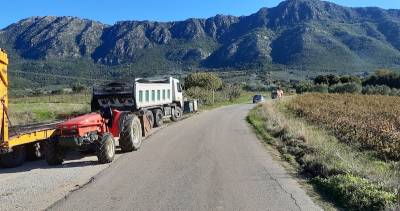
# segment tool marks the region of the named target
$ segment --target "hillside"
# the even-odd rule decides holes
[[[31,17],[20,21],[5,28],[0,31],[0,46],[8,50],[13,62],[10,68],[31,81],[21,81],[19,85],[35,84],[44,78],[34,73],[58,74],[82,78],[109,78],[171,73],[176,73],[193,68],[235,69],[239,68],[254,69],[267,69],[272,66],[278,66],[284,69],[315,71],[336,71],[345,72],[368,71],[383,67],[388,67],[396,69],[400,67],[400,10],[386,10],[378,8],[349,8],[318,0],[287,0],[272,8],[263,8],[251,15],[239,17],[220,15],[206,19],[191,19],[176,22],[122,21],[110,26],[95,21],[71,17]],[[62,83],[64,79],[53,79]]]

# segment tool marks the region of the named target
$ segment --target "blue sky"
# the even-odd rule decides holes
[[[262,7],[274,7],[282,0],[0,0],[1,7],[0,18],[0,29],[21,19],[32,16],[43,16],[47,15],[58,16],[74,16],[96,20],[109,24],[112,24],[120,20],[151,20],[160,21],[183,20],[192,17],[210,17],[217,14],[244,15],[252,14]],[[331,0],[334,2],[342,5],[355,7],[362,6],[376,6],[384,8],[400,8],[400,0]]]

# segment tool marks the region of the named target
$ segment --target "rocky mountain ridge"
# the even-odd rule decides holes
[[[386,10],[378,8],[349,8],[318,0],[287,0],[272,8],[263,8],[251,15],[239,17],[220,15],[206,19],[189,19],[184,21],[168,22],[140,21],[122,21],[110,26],[96,21],[71,17],[31,17],[9,26],[0,31],[0,43],[23,59],[34,60],[65,59],[87,59],[96,63],[113,66],[151,62],[155,57],[158,63],[153,66],[162,68],[169,65],[214,68],[263,68],[275,64],[303,70],[342,70],[355,71],[385,67],[392,67],[396,68],[400,66],[400,10]]]

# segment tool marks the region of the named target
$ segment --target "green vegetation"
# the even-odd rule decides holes
[[[396,197],[400,189],[400,182],[398,179],[400,175],[400,163],[395,161],[383,161],[372,154],[365,151],[361,151],[352,145],[343,142],[338,139],[328,130],[321,129],[319,125],[310,124],[303,119],[292,114],[287,108],[287,101],[278,101],[274,102],[268,102],[253,109],[248,116],[248,120],[253,126],[256,132],[265,142],[270,144],[280,152],[283,159],[288,161],[304,176],[313,184],[315,188],[329,198],[336,202],[337,206],[344,208],[360,210],[382,210],[388,208],[392,208],[396,206]]]
[[[72,115],[75,115],[90,112],[90,98],[88,94],[64,94],[62,95],[57,95],[39,96],[33,97],[15,98],[11,98],[9,104],[9,110],[10,120],[12,125],[21,125],[40,122],[44,122],[56,120],[65,118]]]
[[[327,178],[322,178],[318,177],[313,179],[312,182],[320,191],[325,193],[331,196],[346,208],[350,209],[359,210],[381,210],[386,207],[391,207],[396,201],[396,194],[386,191],[380,186],[372,183],[365,179],[361,178],[357,176],[347,174],[345,175],[338,175]]]
[[[386,69],[382,69],[377,71],[376,72],[376,73],[365,80],[364,79],[363,84],[364,86],[371,85],[369,86],[383,85],[393,88],[399,89],[400,87],[400,74]]]

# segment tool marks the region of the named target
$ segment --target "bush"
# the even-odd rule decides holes
[[[242,87],[239,85],[225,84],[223,87],[222,91],[224,95],[225,98],[230,100],[231,101],[236,98],[238,98],[242,95],[243,91]]]
[[[364,87],[363,86],[362,92],[363,94],[368,95],[381,95],[394,96],[398,96],[400,95],[400,91],[399,89],[391,88],[385,85],[380,85],[372,86],[368,85]]]
[[[318,84],[314,86],[313,86],[311,90],[312,92],[327,93],[329,92],[329,88],[328,85],[324,84]]]
[[[382,210],[386,207],[392,207],[396,202],[396,195],[392,193],[386,191],[380,186],[372,183],[365,179],[355,176],[345,174],[347,175],[338,175],[326,178],[315,177],[312,181],[316,186],[318,190],[326,194],[328,194],[336,200],[345,208],[360,210]]]
[[[388,70],[382,69],[384,70],[379,70],[373,75],[368,78],[362,83],[364,87],[365,86],[372,85],[372,86],[381,85],[385,85],[391,88],[395,88],[399,89],[400,87],[400,74],[394,72],[390,70]]]
[[[211,104],[213,96],[212,97],[212,92],[203,88],[197,87],[192,87],[188,89],[185,92],[188,98],[195,99],[199,99],[201,104]]]
[[[354,83],[348,83],[344,84],[337,84],[329,88],[329,92],[332,93],[361,93],[362,89],[362,86],[360,84]]]
[[[308,82],[302,82],[295,87],[296,91],[296,93],[301,94],[308,92],[309,92],[313,89],[314,85],[312,83]]]

